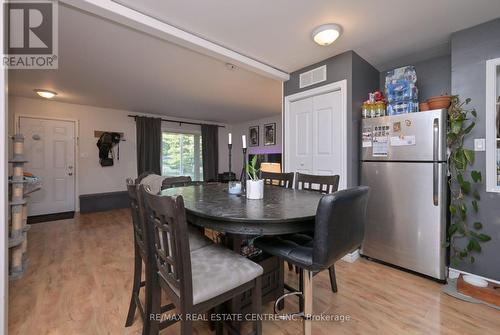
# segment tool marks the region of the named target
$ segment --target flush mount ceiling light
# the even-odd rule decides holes
[[[49,99],[51,99],[57,95],[57,93],[52,91],[40,89],[35,89],[34,91],[41,97]]]
[[[318,44],[323,46],[327,46],[331,44],[341,35],[342,29],[339,25],[335,24],[327,24],[317,27],[312,33],[312,37],[314,41]]]

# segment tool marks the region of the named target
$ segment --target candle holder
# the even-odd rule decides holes
[[[243,168],[242,187],[243,194],[247,193],[246,192],[246,188],[247,172],[247,148],[244,148],[242,149],[243,153]]]
[[[229,156],[228,166],[229,174],[229,181],[232,181],[233,177],[232,179],[232,144],[228,144]]]

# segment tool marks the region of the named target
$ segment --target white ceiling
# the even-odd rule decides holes
[[[409,63],[422,60],[426,57],[447,53],[450,33],[500,17],[500,0],[380,0],[376,1],[356,0],[215,0],[208,1],[192,0],[114,0],[171,24],[285,71],[291,72],[324,59],[348,50],[353,50],[380,70],[384,70],[391,66],[393,60],[407,57]],[[311,33],[314,28],[324,23],[338,23],[343,27],[344,33],[333,45],[326,47],[315,45],[311,38]]]
[[[362,0],[213,0],[209,1],[191,0],[114,0],[134,9],[279,69],[290,72],[348,50],[354,50],[380,70],[385,70],[391,66],[414,62],[449,53],[450,33],[500,17],[500,0],[381,0],[374,2]],[[277,114],[281,111],[281,82],[241,68],[235,71],[228,71],[223,62],[96,16],[59,3],[59,70],[9,71],[9,94],[34,97],[33,88],[44,88],[59,92],[56,100],[61,101],[203,120],[231,123],[237,123]],[[312,41],[310,33],[316,26],[330,22],[339,23],[345,31],[339,40],[329,47],[320,47]]]
[[[238,123],[281,113],[281,82],[241,69],[229,71],[223,62],[136,31],[123,26],[60,4],[59,9],[59,70],[9,70],[9,94],[18,96],[37,97],[33,90],[38,87],[58,92],[57,101],[128,110],[135,112],[161,114],[178,117],[227,123]]]

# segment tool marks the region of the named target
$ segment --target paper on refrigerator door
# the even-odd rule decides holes
[[[364,127],[362,133],[362,146],[363,148],[372,147],[372,127]]]
[[[372,155],[375,157],[387,157],[388,155],[389,142],[387,136],[377,136],[379,137],[374,137],[373,142]]]
[[[392,136],[390,139],[390,145],[393,146],[409,146],[416,145],[416,137],[412,135],[410,136]]]

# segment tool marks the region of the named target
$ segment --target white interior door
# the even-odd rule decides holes
[[[313,163],[312,159],[313,155],[313,98],[307,98],[293,102],[290,107],[290,127],[286,131],[290,132],[291,145],[288,151],[289,155],[289,166],[286,167],[288,171],[294,171],[302,173],[313,174]]]
[[[320,175],[340,175],[342,179],[343,154],[342,150],[344,145],[343,141],[342,106],[342,91],[334,91],[290,102],[289,115],[284,116],[288,119],[287,137],[290,143],[284,148],[287,161],[286,170],[290,172],[297,172]]]
[[[20,132],[25,138],[25,155],[28,162],[24,169],[41,178],[42,182],[42,189],[34,193],[30,196],[28,205],[29,215],[39,215],[75,211],[75,123],[70,121],[54,120],[25,117],[19,117]]]
[[[341,91],[335,91],[313,97],[313,128],[312,132],[313,136],[313,174],[320,175],[341,175],[342,169],[342,116],[341,112],[342,102]]]

